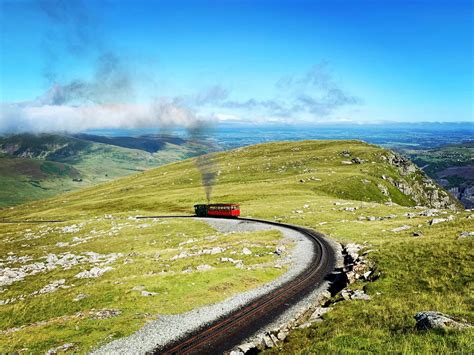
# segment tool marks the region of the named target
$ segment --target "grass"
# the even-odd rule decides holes
[[[182,160],[194,154],[201,147],[193,147],[189,145],[181,146],[165,143],[163,148],[155,153],[149,153],[141,150],[131,149],[99,143],[88,143],[65,137],[61,143],[82,142],[83,144],[73,144],[70,149],[75,151],[69,155],[53,154],[46,159],[58,159],[58,161],[29,158],[19,158],[8,155],[0,156],[0,208],[12,206],[50,197],[121,177],[143,171],[172,162]],[[36,142],[38,146],[33,144],[31,150],[39,152],[49,148]]]
[[[286,353],[337,352],[473,352],[472,330],[460,332],[415,332],[413,315],[418,311],[435,310],[474,322],[472,289],[473,271],[473,241],[469,238],[458,238],[461,232],[474,230],[474,219],[468,219],[469,212],[441,211],[441,216],[454,215],[454,221],[429,226],[430,217],[407,218],[404,214],[422,211],[413,207],[414,200],[380,178],[384,175],[414,185],[423,177],[419,171],[406,177],[381,158],[388,153],[383,149],[357,141],[309,141],[303,142],[263,144],[212,155],[219,166],[212,201],[241,202],[243,215],[303,225],[316,229],[341,242],[367,242],[374,251],[370,256],[381,273],[380,279],[371,284],[355,283],[352,288],[366,288],[366,292],[374,298],[370,301],[338,302],[321,324],[293,333],[283,348],[272,350]],[[205,201],[199,174],[192,160],[186,160],[55,198],[0,211],[0,218],[14,220],[59,218],[68,220],[68,224],[87,223],[88,227],[107,232],[113,228],[106,220],[97,220],[109,214],[124,221],[129,215],[192,214],[192,204]],[[67,327],[68,331],[41,329],[34,334],[25,332],[30,342],[28,348],[38,350],[76,341],[82,350],[130,333],[146,322],[147,316],[132,315],[119,296],[139,283],[158,292],[158,296],[141,299],[144,303],[138,312],[153,314],[184,311],[177,299],[147,281],[146,257],[142,256],[160,248],[163,259],[167,254],[167,243],[176,243],[160,223],[153,234],[163,236],[152,248],[149,237],[135,232],[123,235],[123,246],[111,243],[83,245],[86,249],[102,253],[134,247],[139,254],[135,256],[145,268],[133,268],[137,263],[123,265],[100,278],[57,292],[88,292],[96,296],[82,300],[82,311],[103,307],[122,309],[122,316],[101,321],[84,320],[84,328]],[[229,293],[239,291],[240,286],[248,288],[277,276],[278,271],[274,268],[226,272],[216,267],[208,273],[215,272],[220,276],[210,282],[213,288],[200,287],[199,281],[186,282],[187,274],[178,273],[188,267],[184,258],[175,264],[178,279],[165,283],[167,288],[178,287],[172,295],[186,295],[190,297],[189,308],[200,306],[199,300],[213,301],[214,287],[218,295],[231,284]],[[59,309],[56,313],[43,312],[39,315],[31,315],[32,307],[23,311],[1,307],[3,328],[30,323],[40,319],[52,322],[66,310],[66,306],[52,306],[45,297],[44,307]],[[25,234],[26,225],[9,225],[10,231],[2,230],[2,239],[11,241],[16,252],[46,254],[41,248],[57,244],[54,233],[27,251],[16,238]],[[207,235],[216,233],[203,226],[197,227],[181,222],[170,222],[178,233]],[[367,162],[361,164],[345,165],[340,153],[345,150]],[[241,235],[236,242],[229,236],[223,239],[231,243],[253,243],[254,235]],[[359,216],[387,216],[392,214],[397,217],[379,221],[360,221]],[[18,338],[12,346],[0,349],[19,349],[25,341]],[[267,238],[264,244],[277,242],[278,235],[257,236]],[[409,230],[397,233],[390,230],[408,224]],[[391,196],[381,194],[378,184],[386,186]],[[109,291],[121,287],[113,282],[128,282],[120,292]],[[81,340],[81,331],[90,334],[91,341]],[[9,288],[7,292],[24,292],[25,282],[19,289]],[[412,231],[422,231],[423,237],[411,237]],[[3,317],[18,318],[20,321],[3,321]],[[196,262],[211,265],[212,260],[204,259]],[[29,301],[19,302],[17,307],[27,307]],[[344,207],[357,207],[356,211],[346,211]],[[255,278],[253,282],[244,282],[248,277]],[[254,257],[249,257],[244,263],[251,263]],[[398,204],[386,204],[390,199]],[[223,238],[216,243],[222,247]],[[211,275],[205,272],[194,275]],[[0,345],[8,342],[0,339]]]
[[[77,351],[86,351],[105,341],[132,333],[157,314],[172,314],[181,313],[203,305],[219,301],[236,293],[252,288],[281,274],[284,269],[273,268],[274,262],[278,257],[273,253],[280,238],[277,231],[223,234],[217,233],[203,222],[188,220],[186,224],[176,220],[94,220],[73,225],[69,223],[29,225],[3,224],[4,247],[3,255],[27,256],[32,259],[25,264],[44,261],[43,255],[61,255],[66,252],[76,255],[83,255],[91,251],[104,255],[121,252],[120,257],[110,265],[114,268],[97,279],[79,279],[74,277],[80,272],[92,268],[95,263],[84,263],[67,268],[58,268],[28,277],[5,288],[1,294],[2,299],[25,297],[25,301],[17,301],[0,307],[0,329],[9,331],[0,335],[0,352],[10,352],[27,348],[29,352],[43,352],[59,344],[73,342]],[[192,253],[217,246],[227,249],[222,253],[201,255],[173,260],[173,256],[185,252]],[[67,287],[48,294],[31,295],[55,280],[65,279]],[[90,315],[95,310],[118,309],[122,312],[118,317],[94,321]],[[233,263],[219,261],[222,256],[242,260],[244,268],[236,268]],[[80,244],[66,247],[57,243],[72,243],[72,238],[91,238]],[[200,265],[210,265],[213,269],[200,272],[195,269]],[[69,226],[81,229],[72,233],[62,232],[63,228]],[[245,246],[252,251],[252,256],[244,255],[240,252]],[[141,296],[141,290],[157,293],[150,297]],[[72,300],[80,294],[85,294],[89,297],[76,302]],[[9,263],[8,267],[21,267],[20,262]]]

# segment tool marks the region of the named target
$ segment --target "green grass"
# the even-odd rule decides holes
[[[51,145],[60,143],[64,144],[79,141],[70,148],[75,153],[67,152],[72,155],[53,154],[46,159],[58,159],[58,161],[37,159],[38,158],[20,158],[9,155],[0,155],[0,208],[12,206],[50,197],[114,179],[146,170],[195,155],[203,147],[194,147],[190,145],[180,146],[166,143],[163,149],[155,153],[149,153],[141,150],[131,149],[99,143],[88,143],[78,140],[63,138],[67,140],[58,142],[52,141]],[[39,153],[46,148],[42,139],[43,144],[33,142],[31,150]]]
[[[473,239],[458,239],[460,232],[474,230],[474,219],[466,218],[470,213],[455,211],[442,211],[441,216],[453,214],[454,221],[430,226],[428,217],[406,218],[404,213],[421,211],[412,207],[414,201],[383,180],[382,174],[415,186],[422,177],[420,171],[406,177],[380,157],[388,152],[375,146],[353,141],[308,141],[258,145],[213,155],[219,170],[213,194],[213,202],[241,202],[243,215],[303,225],[316,229],[341,242],[368,242],[375,252],[369,254],[381,273],[381,279],[369,284],[355,283],[352,288],[365,287],[372,300],[367,302],[361,301],[339,302],[321,324],[294,333],[281,351],[285,353],[354,352],[364,351],[383,352],[474,352],[471,330],[460,332],[415,332],[413,315],[418,311],[435,310],[474,321],[472,289],[473,269]],[[123,311],[121,316],[102,321],[83,320],[84,326],[67,325],[64,331],[39,328],[34,334],[29,331],[21,334],[28,339],[28,348],[39,350],[75,341],[84,349],[130,333],[146,322],[147,316],[131,315],[128,301],[121,301],[122,294],[138,283],[151,288],[157,283],[147,283],[147,255],[160,248],[163,259],[177,240],[158,223],[153,234],[164,236],[154,246],[149,244],[152,237],[133,232],[117,238],[117,242],[100,244],[80,244],[81,248],[102,253],[133,248],[140,254],[133,257],[144,262],[145,268],[134,268],[137,263],[126,264],[89,283],[77,282],[77,287],[57,291],[69,295],[53,307],[45,296],[44,307],[58,310],[33,315],[28,301],[17,303],[26,310],[1,308],[2,329],[46,319],[55,324],[55,317],[75,312],[79,304],[83,312],[95,308],[117,308]],[[68,224],[84,222],[90,228],[107,231],[111,229],[110,221],[97,219],[109,214],[124,220],[133,215],[193,214],[192,204],[205,201],[199,174],[192,160],[186,160],[51,199],[3,210],[0,217],[12,220],[59,218],[69,220]],[[158,297],[144,298],[142,306],[135,307],[137,313],[168,313],[179,312],[200,305],[199,300],[215,301],[213,290],[201,286],[199,278],[192,284],[185,282],[186,274],[177,273],[179,287],[165,281],[168,296],[157,286]],[[207,281],[218,290],[217,295],[231,283],[229,294],[239,291],[242,281],[250,277],[254,281],[242,284],[248,288],[277,276],[278,270],[273,268],[227,272],[216,268],[206,273],[220,275]],[[31,225],[8,225],[15,230],[2,230],[2,240],[10,241],[16,253],[30,253],[37,257],[44,254],[60,240],[54,233],[45,240],[37,239],[29,250],[20,246],[25,242],[17,240]],[[202,225],[190,226],[187,221],[169,221],[177,233],[196,233],[202,237],[215,232]],[[97,298],[86,299],[66,312],[65,300],[80,292],[91,293]],[[343,165],[340,153],[348,149],[353,156],[366,160],[364,164]],[[229,235],[216,243],[253,243],[254,235],[241,235],[236,242]],[[359,216],[385,216],[395,214],[396,218],[380,221],[358,221]],[[182,307],[171,295],[185,295],[191,297],[187,307]],[[26,341],[18,336],[12,346],[1,348],[6,350],[19,349]],[[188,267],[184,258],[172,266],[179,272]],[[263,234],[266,243],[277,243],[278,235]],[[404,225],[411,225],[411,230],[395,233],[389,230]],[[7,292],[23,293],[28,286],[24,283],[17,289],[9,287]],[[387,185],[390,197],[380,193],[379,184]],[[421,238],[413,238],[411,234],[414,230],[424,232]],[[196,261],[201,264],[211,264],[212,260],[205,259]],[[344,211],[343,207],[358,207],[356,211]],[[387,205],[389,197],[399,204]],[[250,263],[256,258],[250,257],[244,263]],[[112,284],[118,279],[124,286]]]
[[[28,225],[6,224],[2,226],[4,248],[2,255],[30,256],[31,260],[26,264],[45,261],[41,257],[51,254],[60,255],[65,252],[80,255],[92,251],[104,255],[115,253],[123,254],[118,260],[110,264],[114,268],[97,279],[78,279],[73,277],[80,272],[92,268],[92,263],[76,265],[69,269],[60,268],[30,276],[5,288],[1,295],[2,299],[17,298],[23,294],[26,300],[0,306],[0,330],[24,327],[6,334],[0,334],[0,352],[11,352],[24,348],[34,352],[42,352],[62,342],[73,341],[77,350],[85,351],[107,340],[129,334],[143,326],[145,322],[158,314],[172,314],[181,313],[203,305],[219,301],[236,293],[252,288],[281,274],[284,270],[273,268],[277,256],[273,254],[279,239],[279,232],[271,231],[224,234],[218,233],[203,222],[188,220],[186,224],[176,220],[92,220],[80,224],[80,230],[72,233],[64,233],[60,230],[71,223]],[[88,315],[94,309],[119,309],[122,313],[117,317],[104,320],[92,320]],[[65,278],[68,287],[49,294],[31,295],[53,281]],[[207,254],[173,260],[172,257],[185,251],[191,253],[217,246],[227,249],[219,254]],[[57,243],[71,243],[72,237],[91,238],[77,246],[60,247]],[[222,256],[242,260],[244,268],[236,268],[233,263],[219,261]],[[158,295],[145,297],[132,289],[139,286]],[[200,265],[210,265],[213,269],[200,272],[195,269]],[[252,256],[242,255],[241,251],[245,246],[252,251]],[[85,299],[75,302],[74,298],[81,293],[89,295]],[[20,267],[21,263],[10,263],[8,267]],[[182,273],[188,269],[192,269],[191,273]],[[192,239],[191,243],[179,244]]]

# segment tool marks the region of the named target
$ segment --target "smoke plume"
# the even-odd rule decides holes
[[[202,184],[204,188],[206,196],[207,202],[210,203],[212,196],[212,192],[213,188],[217,175],[218,167],[218,163],[216,157],[212,153],[198,156],[195,161],[197,168],[201,175]],[[190,136],[191,140],[197,143],[201,142],[211,135],[212,127],[207,123],[202,121],[189,127],[188,128],[188,133]]]

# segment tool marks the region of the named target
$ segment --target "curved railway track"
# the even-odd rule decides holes
[[[238,220],[262,223],[290,229],[301,233],[312,241],[313,251],[313,259],[301,273],[291,280],[281,285],[269,293],[254,299],[235,311],[231,312],[196,331],[191,333],[176,341],[163,347],[158,347],[149,352],[153,354],[213,354],[226,353],[265,326],[269,324],[289,308],[298,302],[314,290],[334,269],[336,260],[334,251],[322,234],[307,228],[269,221],[250,218],[238,218]],[[0,223],[48,223],[66,222],[62,220],[47,220],[13,221],[1,220]],[[147,216],[137,217],[138,219],[159,218],[192,218],[196,216],[178,216]]]
[[[204,327],[164,347],[154,349],[151,353],[156,354],[215,354],[227,352],[254,334],[260,329],[273,321],[281,314],[306,296],[325,280],[328,275],[333,271],[335,264],[335,254],[333,249],[320,233],[298,226],[250,218],[239,218],[239,220],[263,223],[297,231],[311,240],[313,248],[313,260],[300,274],[293,279],[283,284],[271,292],[257,298],[238,309],[218,319]],[[153,217],[139,217],[142,218],[161,218],[165,216],[155,216]],[[166,218],[175,218],[179,216],[166,216]]]

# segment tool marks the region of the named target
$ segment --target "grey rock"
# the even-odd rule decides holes
[[[257,348],[256,344],[252,342],[247,342],[249,343],[245,343],[238,346],[238,349],[242,351],[244,354],[248,352]]]
[[[195,268],[199,271],[205,271],[213,269],[213,267],[207,264],[202,264],[204,265],[200,265]]]
[[[251,255],[252,253],[252,251],[251,250],[247,248],[243,248],[242,250],[242,254],[245,255]]]
[[[407,225],[403,225],[403,226],[395,228],[390,231],[395,232],[399,232],[407,230],[411,228],[411,226]]]
[[[459,238],[474,237],[474,232],[470,232],[464,231],[465,232],[461,232],[459,236]]]
[[[122,313],[120,310],[110,309],[104,309],[94,313],[91,317],[91,318],[96,319],[105,319],[115,317],[121,314]]]
[[[76,278],[95,278],[99,277],[105,273],[113,269],[112,267],[108,266],[107,266],[103,268],[97,267],[95,267],[89,270],[86,270],[75,275]]]
[[[82,294],[78,294],[73,300],[75,302],[77,302],[88,297],[90,297],[86,294],[80,293]]]
[[[354,300],[371,300],[371,297],[368,295],[362,290],[355,290],[351,296],[351,299]]]
[[[317,321],[315,320],[322,318],[320,317],[332,309],[328,307],[317,307],[314,311],[309,318],[309,321]]]
[[[55,348],[49,349],[46,353],[46,354],[51,355],[61,353],[63,353],[67,351],[71,350],[76,346],[72,343],[67,343],[65,344],[64,344]]]
[[[471,327],[470,323],[464,322],[460,322],[455,320],[450,316],[439,312],[433,311],[424,311],[422,312],[418,312],[414,317],[416,321],[416,329],[419,330],[442,329],[449,329],[447,328],[456,329],[461,329]]]
[[[142,292],[141,290],[141,295],[144,297],[148,297],[157,295],[157,293],[156,292],[152,292],[144,290]]]

